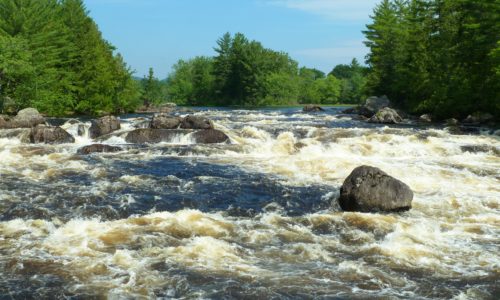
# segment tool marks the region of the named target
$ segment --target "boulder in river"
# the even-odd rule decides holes
[[[388,175],[388,174],[377,168],[369,166],[361,166],[354,169],[350,175],[345,180],[340,190],[339,204],[344,211],[377,212],[381,211],[386,212],[410,210],[411,204],[413,197],[413,193],[409,186],[399,180]]]
[[[485,113],[477,112],[470,115],[465,119],[464,118],[463,123],[477,125],[487,123],[494,120],[494,116],[492,114],[488,113]]]
[[[74,137],[63,129],[59,127],[42,125],[38,125],[31,130],[30,138],[30,142],[33,143],[58,144],[65,143],[72,143],[75,141]]]
[[[77,150],[77,153],[80,154],[84,155],[94,153],[101,153],[118,152],[123,150],[121,147],[108,145],[104,144],[93,144],[91,145],[85,146]]]
[[[206,130],[202,130],[194,132],[192,136],[196,142],[197,143],[207,144],[214,143],[221,143],[225,142],[229,140],[229,137],[223,132],[219,130],[213,129],[208,129]]]
[[[185,129],[213,129],[214,125],[212,121],[204,117],[197,116],[191,115],[189,115],[182,119],[181,123],[180,128]]]
[[[317,112],[324,111],[324,109],[318,105],[310,104],[309,105],[305,105],[303,108],[303,112]]]
[[[159,114],[154,116],[153,117],[151,121],[150,126],[150,127],[156,129],[174,129],[178,128],[181,122],[181,118],[164,114]]]
[[[372,96],[366,99],[364,106],[367,109],[373,113],[375,113],[381,109],[385,108],[386,107],[390,107],[390,101],[386,95],[380,97]]]
[[[126,142],[131,143],[143,144],[144,143],[151,143],[170,142],[176,137],[180,135],[184,135],[189,133],[192,131],[184,130],[162,129],[144,128],[136,129],[132,131],[128,132],[125,138]]]
[[[374,123],[395,124],[402,122],[402,119],[400,115],[393,109],[386,107],[381,109],[368,120],[368,122]]]
[[[92,120],[91,122],[91,126],[89,129],[89,136],[93,139],[103,135],[108,134],[112,132],[120,129],[120,120],[114,116],[105,116],[96,120]]]
[[[429,114],[424,114],[420,116],[419,119],[422,122],[431,123],[432,121],[432,116]]]
[[[4,115],[0,115],[0,129],[21,128],[29,128],[34,127],[40,124],[45,124],[45,119],[36,109],[32,108],[25,108],[27,109],[20,110],[15,117],[11,117]]]

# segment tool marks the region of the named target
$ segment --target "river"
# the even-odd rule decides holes
[[[93,142],[87,137],[76,136],[76,126],[68,123],[61,126],[77,138],[74,144],[50,145],[22,144],[16,136],[0,136],[0,298],[137,299],[159,298],[206,299],[234,298],[259,299],[319,298],[324,299],[493,299],[500,294],[500,137],[487,133],[455,136],[440,126],[425,126],[415,123],[391,126],[370,124],[339,114],[340,108],[329,108],[323,113],[307,114],[295,108],[246,110],[209,108],[195,114],[211,118],[217,127],[230,137],[230,144],[195,145],[188,137],[175,138],[171,142],[148,145],[127,145],[122,137],[112,136],[103,143],[125,146],[126,151],[79,156],[76,149]],[[375,166],[408,184],[415,193],[411,211],[390,214],[342,212],[337,202],[342,181],[359,165]],[[146,115],[126,115],[121,118],[123,131],[132,129]]]

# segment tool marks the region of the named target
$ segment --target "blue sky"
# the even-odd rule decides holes
[[[250,39],[260,41],[265,47],[286,52],[302,66],[314,67],[328,73],[337,63],[349,63],[354,56],[362,62],[368,50],[362,45],[363,37],[362,33],[375,5],[380,0],[84,0],[88,10],[97,23],[105,38],[115,45],[138,76],[146,74],[149,67],[153,67],[157,76],[163,79],[169,73],[173,64],[179,59],[187,59],[200,55],[212,56],[216,40],[226,32],[242,32]]]

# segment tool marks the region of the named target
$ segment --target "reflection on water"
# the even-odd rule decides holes
[[[338,114],[337,108],[318,114],[304,114],[297,109],[265,110],[208,109],[198,113],[214,120],[217,127],[231,137],[231,145],[197,145],[183,139],[154,145],[126,145],[120,133],[105,138],[104,143],[122,145],[124,152],[83,156],[75,154],[78,148],[92,142],[85,134],[79,137],[77,125],[67,123],[62,126],[76,137],[76,144],[67,145],[22,145],[14,132],[0,131],[0,298],[190,298],[347,298],[492,299],[499,294],[500,190],[500,139],[491,135],[452,135],[440,128],[423,128],[416,125],[384,126],[363,123]],[[412,210],[401,214],[342,213],[336,201],[342,181],[356,167],[363,164],[378,167],[408,184],[415,193]],[[146,117],[135,115],[122,119],[122,133],[132,129]]]

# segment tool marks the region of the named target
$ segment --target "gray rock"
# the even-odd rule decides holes
[[[450,119],[445,120],[445,124],[448,126],[455,126],[459,124],[459,121],[458,120],[454,118],[450,118]]]
[[[18,112],[15,117],[11,117],[4,115],[0,115],[0,129],[23,128],[29,128],[34,127],[40,124],[45,124],[45,119],[36,109],[32,108],[27,108]]]
[[[460,146],[460,148],[462,152],[476,153],[486,153],[491,152],[498,156],[500,156],[500,149],[496,147],[489,145],[462,145],[464,146]]]
[[[317,112],[324,111],[324,109],[318,105],[310,104],[309,105],[305,105],[303,108],[303,112]]]
[[[189,133],[193,131],[187,130],[163,129],[143,128],[145,129],[136,129],[132,131],[127,133],[125,140],[129,143],[135,143],[139,144],[148,143],[152,143],[169,142],[180,135],[184,135]]]
[[[182,119],[181,123],[180,128],[185,129],[213,129],[214,127],[213,122],[207,118],[190,115],[189,115]]]
[[[213,129],[209,129],[205,130],[202,130],[194,132],[192,136],[196,143],[210,144],[211,143],[221,143],[225,142],[229,140],[229,137],[223,132],[219,130]]]
[[[378,168],[367,166],[361,166],[354,169],[350,175],[345,180],[340,190],[340,194],[339,203],[342,209],[346,211],[375,212],[386,212],[410,210],[413,197],[413,192],[406,184],[390,176]]]
[[[85,125],[83,124],[78,124],[77,128],[77,132],[78,136],[84,136],[85,134]]]
[[[164,114],[154,115],[150,123],[150,127],[156,129],[174,129],[178,128],[181,122],[181,118]]]
[[[432,116],[429,114],[424,114],[420,116],[419,119],[422,122],[431,123],[432,121]]]
[[[402,122],[402,119],[397,112],[393,109],[387,107],[381,109],[368,120],[368,122],[374,123],[395,124]]]
[[[390,101],[385,95],[380,97],[372,96],[366,99],[364,107],[374,113],[385,107],[390,107]]]
[[[468,116],[467,118],[463,120],[464,123],[471,124],[478,124],[476,125],[487,123],[494,120],[494,116],[492,114],[488,113],[477,112]]]
[[[103,153],[114,152],[118,152],[123,150],[121,147],[108,145],[104,144],[92,144],[78,149],[77,152],[79,154],[85,155],[93,153]]]
[[[91,122],[91,126],[89,129],[89,136],[93,139],[98,137],[104,135],[108,134],[112,132],[120,129],[120,120],[117,118],[113,116],[106,116],[100,118],[96,120],[92,120]]]
[[[42,125],[38,125],[31,130],[30,141],[32,143],[58,144],[65,143],[72,143],[75,141],[74,137],[67,132],[63,129],[59,127]]]

